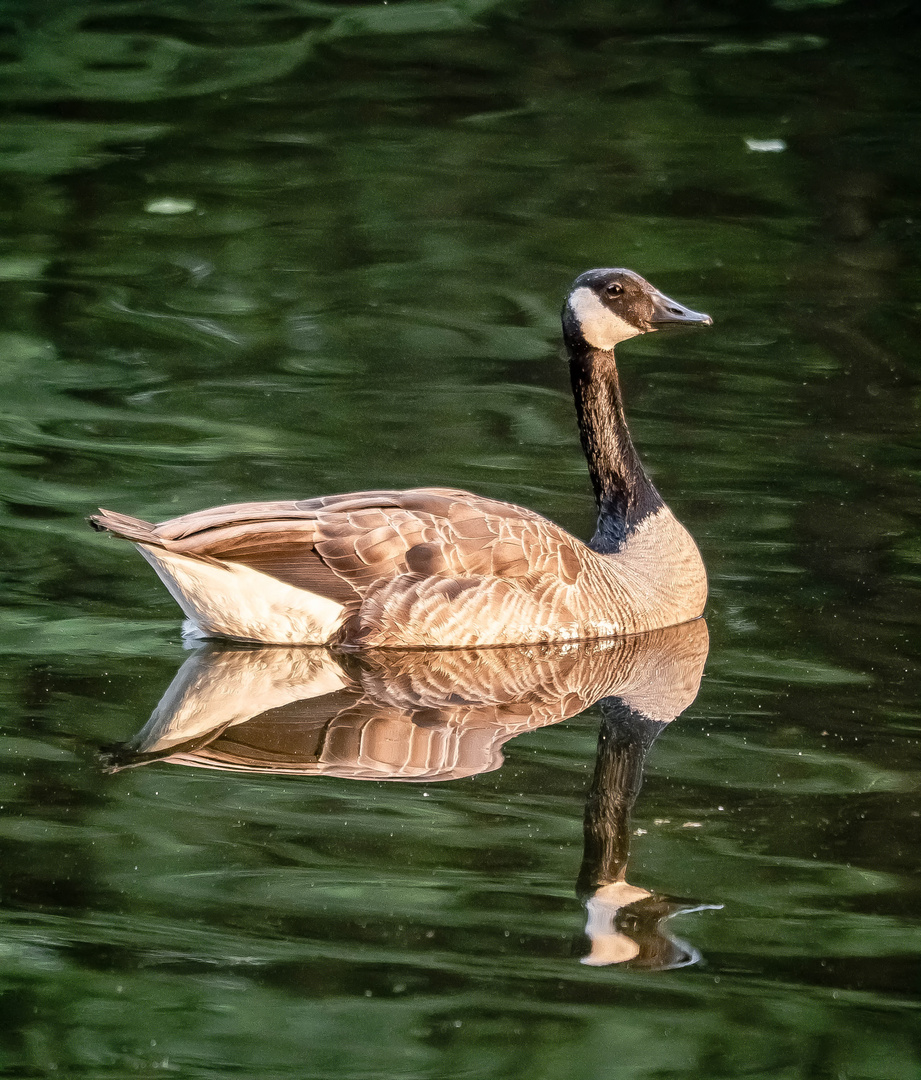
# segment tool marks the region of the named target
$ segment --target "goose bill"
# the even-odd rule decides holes
[[[654,330],[670,326],[711,326],[714,320],[707,314],[694,311],[680,304],[655,290],[651,298],[653,305],[653,313],[649,320]]]

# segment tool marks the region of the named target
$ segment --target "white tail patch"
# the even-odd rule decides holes
[[[325,644],[331,639],[343,619],[344,605],[317,594],[286,584],[266,574],[240,564],[227,562],[217,566],[180,554],[138,543],[138,550],[153,567],[168,590],[187,616],[204,636],[270,644]]]
[[[568,302],[578,324],[586,343],[594,348],[605,351],[611,350],[621,341],[642,334],[643,330],[633,325],[612,311],[603,304],[592,289],[583,286],[573,290]]]
[[[186,660],[144,727],[130,744],[135,753],[163,752],[171,748],[248,721],[259,714],[296,702],[331,695],[347,686],[342,670],[325,648],[273,648],[265,650],[227,650],[198,652]]]

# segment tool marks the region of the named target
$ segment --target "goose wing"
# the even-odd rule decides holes
[[[147,542],[158,543],[174,552],[243,563],[295,586],[314,588],[331,573],[352,599],[399,575],[524,577],[550,574],[572,584],[580,573],[585,545],[545,518],[522,507],[457,490],[432,488],[320,497],[302,501],[238,504],[193,513],[155,526]]]
[[[521,640],[522,622],[532,621],[532,616],[507,610],[512,598],[520,608],[524,594],[553,621],[573,619],[562,600],[595,557],[588,547],[539,514],[518,506],[453,489],[426,488],[403,491],[376,491],[283,502],[237,504],[205,510],[133,531],[125,523],[135,520],[101,512],[94,523],[130,539],[195,558],[243,564],[300,589],[305,589],[344,605],[350,614],[361,612],[358,624],[351,625],[349,638],[367,645],[472,645]],[[497,636],[497,625],[511,618],[519,629]],[[446,631],[445,616],[451,608],[453,629]],[[482,617],[488,611],[492,626],[483,626]],[[543,595],[548,587],[560,596]]]

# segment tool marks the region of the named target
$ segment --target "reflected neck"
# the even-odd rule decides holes
[[[640,790],[647,751],[667,723],[654,720],[632,709],[619,697],[601,699],[600,706],[602,715],[593,780],[586,802],[584,821],[584,852],[577,887],[580,896],[592,895],[602,885],[624,880],[630,847],[630,814]]]
[[[625,420],[617,370],[613,350],[597,350],[580,341],[568,341],[572,385],[582,442],[599,512],[597,527],[590,546],[602,553],[614,553],[622,547],[630,532],[647,516],[664,505],[661,498],[644,470],[634,446]]]

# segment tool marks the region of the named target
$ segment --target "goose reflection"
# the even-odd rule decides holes
[[[585,934],[590,944],[590,951],[581,963],[594,966],[623,964],[648,970],[661,970],[692,965],[701,958],[696,948],[670,934],[665,923],[675,915],[720,907],[649,891],[629,883],[626,878],[631,832],[631,811],[641,788],[645,759],[650,747],[672,717],[641,712],[620,697],[606,697],[599,702],[602,714],[593,780],[586,802],[584,821],[584,854],[576,889],[587,911]]]
[[[599,701],[602,715],[595,769],[585,811],[585,848],[577,889],[587,912],[586,934],[591,945],[583,964],[621,964],[648,969],[674,967],[696,962],[697,951],[667,934],[665,923],[673,915],[705,906],[642,889],[626,881],[632,807],[639,792],[646,753],[661,730],[691,704],[697,694],[708,649],[707,625],[701,621],[630,637],[591,642],[475,650],[336,653],[317,648],[232,648],[208,645],[187,659],[141,732],[106,756],[113,771],[161,760],[196,767],[242,772],[433,783],[489,772],[503,764],[502,746],[513,737],[572,717]]]

